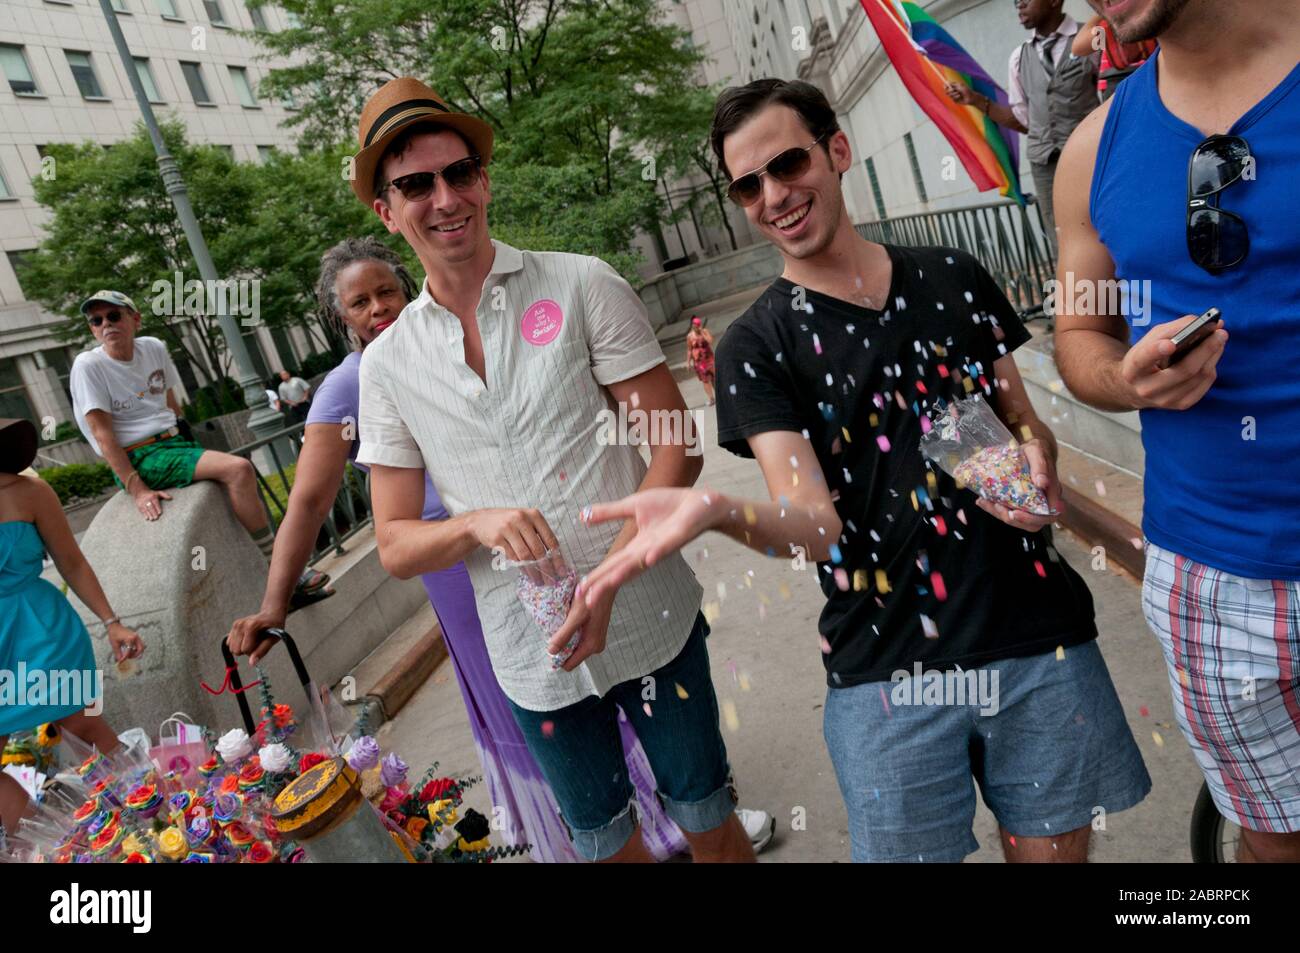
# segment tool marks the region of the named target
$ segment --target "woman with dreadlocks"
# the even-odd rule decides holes
[[[311,554],[318,533],[339,491],[347,463],[354,460],[358,446],[359,369],[364,348],[397,319],[417,293],[416,284],[396,254],[375,238],[343,240],[324,254],[316,290],[320,313],[352,341],[355,350],[322,381],[311,406],[286,515],[276,536],[267,585],[259,613],[236,620],[227,638],[230,649],[256,663],[275,643],[257,640],[261,629],[284,627],[293,587]],[[421,577],[438,618],[463,697],[494,811],[504,814],[503,838],[511,845],[529,843],[535,861],[577,861],[551,792],[527,748],[491,668],[467,570],[462,564]],[[623,723],[623,739],[648,845],[662,859],[687,847],[684,837],[657,805],[654,776],[630,725]],[[427,477],[423,519],[445,519],[448,515]]]

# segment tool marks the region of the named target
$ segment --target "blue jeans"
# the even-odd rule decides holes
[[[976,783],[1001,826],[1016,837],[1055,836],[1090,825],[1099,812],[1118,812],[1139,803],[1152,785],[1095,640],[1055,653],[998,660],[980,668],[960,671],[962,698],[956,676],[940,689],[928,673],[844,688],[829,688],[824,717],[824,735],[848,813],[853,862],[958,862],[979,847],[972,831]]]
[[[607,859],[622,849],[637,829],[634,798],[617,721],[620,707],[634,727],[657,781],[657,794],[666,814],[686,832],[701,833],[719,828],[732,814],[735,804],[705,641],[709,626],[701,614],[679,655],[653,673],[615,685],[604,697],[591,696],[562,709],[536,713],[509,702],[524,739],[553,792],[577,852],[592,862]]]

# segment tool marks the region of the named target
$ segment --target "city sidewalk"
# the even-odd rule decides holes
[[[685,555],[703,585],[706,611],[713,619],[709,646],[725,736],[744,806],[763,808],[777,817],[777,840],[762,856],[763,861],[848,861],[849,855],[846,815],[822,737],[822,708],[827,690],[816,625],[823,600],[812,563],[805,572],[794,571],[789,560],[768,559],[716,534],[692,544]],[[1138,585],[1116,569],[1093,570],[1093,555],[1068,533],[1057,531],[1058,551],[1087,579],[1097,603],[1101,645],[1127,715],[1153,780],[1153,791],[1138,808],[1105,818],[1105,830],[1094,834],[1092,857],[1098,862],[1189,861],[1189,816],[1202,779],[1173,720],[1169,687],[1159,648],[1141,616]],[[480,775],[461,695],[450,666],[445,663],[379,733],[381,745],[400,752],[416,771],[438,758],[444,775]],[[705,465],[701,481],[730,493],[763,498],[765,490],[757,465],[717,448],[714,414],[703,406],[703,390],[693,378],[682,385],[689,406],[703,408]],[[1001,861],[995,820],[980,802],[974,830],[981,847],[971,861]],[[466,804],[492,816],[485,789],[481,784],[468,791]]]

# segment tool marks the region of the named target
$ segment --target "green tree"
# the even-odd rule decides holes
[[[179,270],[187,281],[199,275],[159,173],[152,144],[141,123],[133,137],[107,148],[94,143],[50,145],[48,153],[55,160],[53,177],[33,179],[35,199],[50,211],[41,245],[24,263],[23,285],[28,296],[70,319],[60,332],[69,341],[87,342],[92,336],[77,308],[87,295],[100,288],[115,288],[133,297],[142,314],[142,333],[156,335],[213,377],[223,377],[230,361],[214,316],[177,314],[153,308],[155,281],[172,281]],[[188,144],[180,122],[163,122],[162,134],[184,176],[201,229],[210,237],[243,224],[251,213],[251,184],[245,170],[236,166],[222,149]],[[192,336],[183,334],[188,324]]]
[[[494,229],[502,236],[534,247],[600,253],[632,278],[636,259],[631,243],[639,226],[660,220],[660,197],[654,187],[658,174],[650,144],[683,138],[704,141],[708,117],[674,108],[689,91],[699,88],[697,73],[702,58],[682,29],[665,21],[656,0],[356,0],[343,6],[331,0],[276,0],[278,5],[299,16],[300,28],[252,36],[274,53],[294,60],[297,65],[272,70],[262,86],[266,95],[292,95],[299,107],[293,121],[301,127],[305,146],[355,140],[356,122],[366,98],[385,81],[407,74],[428,82],[455,109],[477,115],[492,125],[497,136],[492,167]]]

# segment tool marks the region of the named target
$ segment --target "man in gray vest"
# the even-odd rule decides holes
[[[1027,149],[1035,191],[1053,256],[1057,246],[1055,219],[1052,202],[1054,177],[1060,153],[1073,130],[1099,103],[1097,91],[1097,55],[1078,57],[1071,52],[1071,44],[1081,25],[1063,11],[1064,0],[1017,0],[1016,4],[1021,25],[1033,31],[1033,36],[1012,51],[1009,66],[1009,106],[996,103],[962,83],[948,84],[947,92],[956,102],[977,107],[997,123],[1027,134]]]

